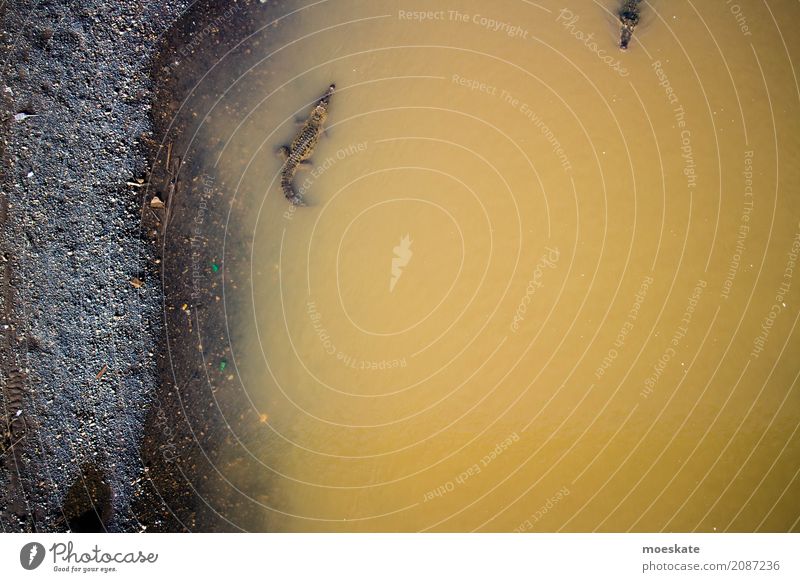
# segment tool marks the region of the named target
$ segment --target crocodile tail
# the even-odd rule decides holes
[[[303,198],[292,189],[288,190],[290,191],[285,191],[286,198],[292,205],[297,206],[305,206],[307,205]]]
[[[290,176],[284,175],[281,180],[281,187],[286,199],[290,201],[293,205],[298,206],[305,206],[305,203],[302,198],[294,189],[292,185],[292,181]]]
[[[283,192],[287,200],[292,204],[296,206],[306,206],[306,204],[302,197],[297,193],[291,185],[283,186]]]

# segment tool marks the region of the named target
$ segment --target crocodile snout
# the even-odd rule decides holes
[[[619,45],[621,50],[627,50],[630,41],[632,37],[632,31],[630,28],[623,26],[621,30],[620,41]]]

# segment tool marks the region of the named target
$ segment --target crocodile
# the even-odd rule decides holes
[[[317,144],[320,134],[324,131],[323,124],[326,120],[330,99],[335,89],[335,84],[331,84],[323,95],[317,102],[290,145],[281,147],[279,151],[285,159],[281,172],[281,188],[286,198],[295,206],[306,206],[302,197],[294,188],[292,183],[296,172],[301,166],[307,164]]]
[[[639,22],[640,0],[625,0],[619,12],[619,19],[621,23],[620,38],[619,47],[623,50],[627,50],[630,41],[633,35],[634,30]]]

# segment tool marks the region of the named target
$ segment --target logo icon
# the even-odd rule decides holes
[[[45,549],[43,545],[37,542],[30,542],[23,546],[20,552],[20,562],[23,568],[27,570],[33,570],[40,566],[45,557]]]
[[[408,234],[402,236],[399,244],[393,248],[394,256],[391,263],[391,277],[389,285],[390,292],[392,293],[402,273],[402,269],[408,265],[413,254],[410,247],[413,242]]]

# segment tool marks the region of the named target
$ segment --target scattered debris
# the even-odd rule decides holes
[[[224,371],[227,366],[227,360],[223,358],[220,362],[219,365],[219,367],[220,371]]]
[[[159,209],[163,209],[165,206],[164,202],[157,196],[155,196],[151,199],[150,203],[150,207],[152,208]]]
[[[107,365],[103,365],[103,366],[99,372],[97,373],[96,378],[97,380],[101,379],[106,372],[108,367]]]
[[[34,114],[30,114],[23,112],[19,112],[21,113],[16,113],[13,117],[14,121],[17,122],[21,122],[31,117],[35,117],[38,115]]]
[[[129,281],[132,286],[137,289],[141,288],[144,284],[138,277],[134,277]]]
[[[215,263],[213,263],[211,264],[212,268],[212,271],[215,273],[219,271],[219,265]]]

